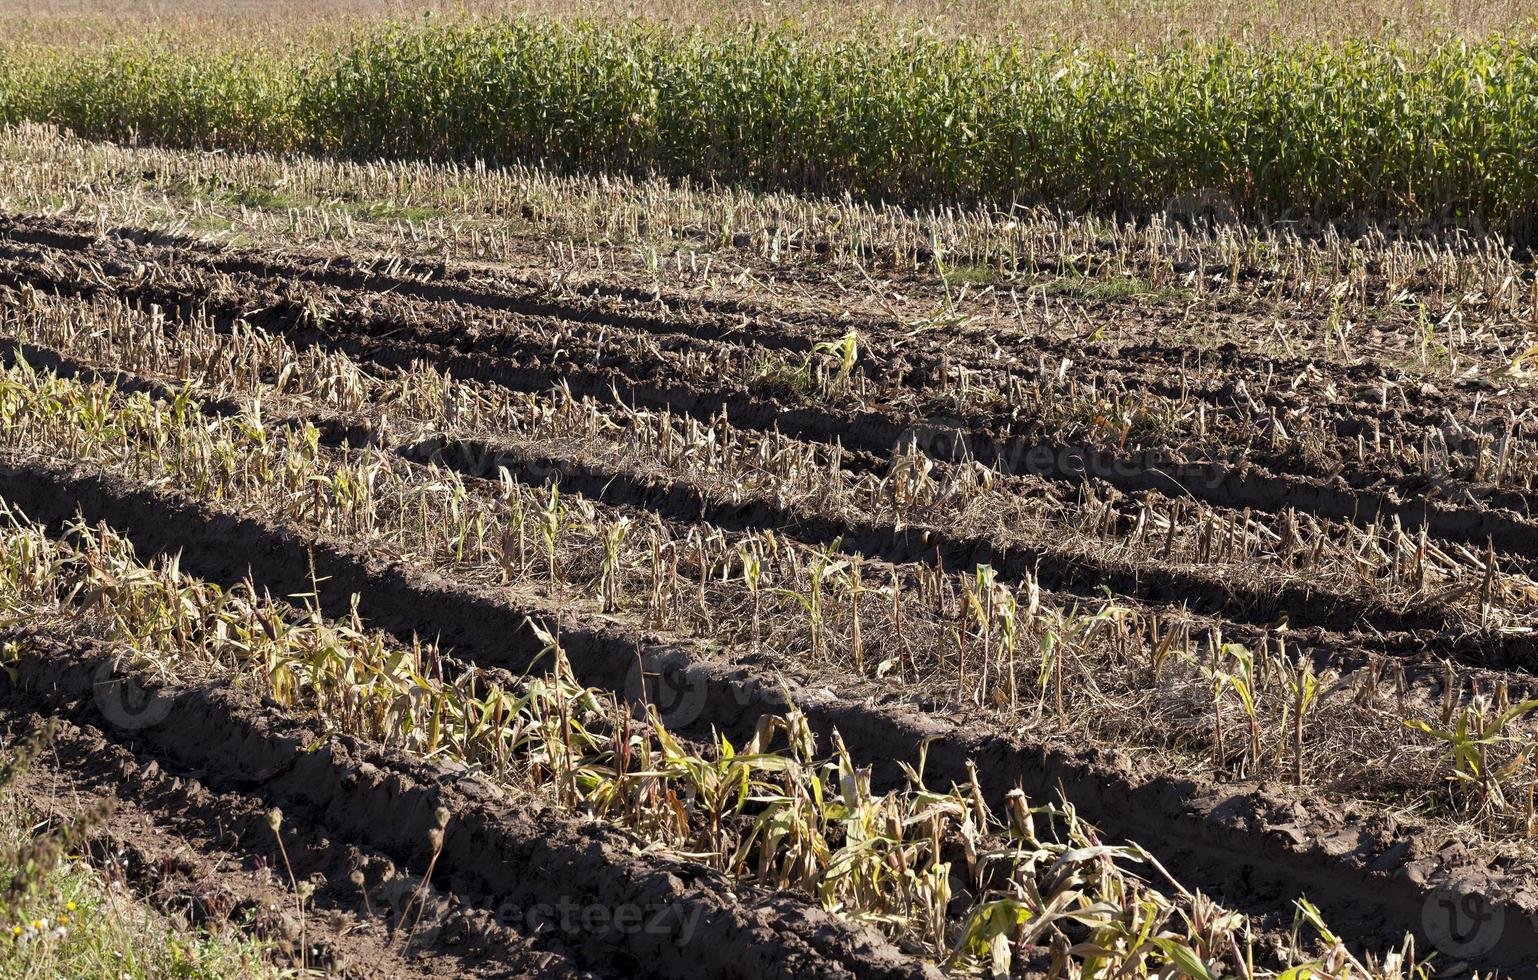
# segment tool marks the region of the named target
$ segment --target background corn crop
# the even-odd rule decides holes
[[[1414,46],[1361,41],[1326,44],[1184,42],[1146,51],[1042,50],[991,40],[900,37],[886,40],[755,25],[734,34],[641,22],[600,23],[521,17],[495,20],[439,19],[377,25],[344,40],[215,47],[171,31],[71,48],[11,43],[0,65],[0,117],[55,122],[92,137],[192,146],[320,152],[345,156],[541,163],[561,170],[654,174],[921,205],[1030,203],[1109,213],[1210,208],[1254,219],[1401,222],[1481,228],[1529,237],[1538,195],[1538,40],[1502,38]]]

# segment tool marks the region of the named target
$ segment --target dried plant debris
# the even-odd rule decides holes
[[[0,620],[7,669],[0,706],[19,763],[7,792],[44,806],[44,785],[69,785],[71,801],[21,857],[42,879],[65,852],[100,862],[158,909],[207,930],[240,929],[265,961],[361,977],[376,959],[396,975],[995,975],[1213,977],[1531,975],[1538,956],[1532,892],[1538,782],[1538,521],[1530,515],[1538,458],[1527,357],[1528,290],[1504,283],[1518,262],[1503,251],[1125,229],[1104,236],[1061,218],[1006,231],[957,217],[949,236],[1025,235],[1089,257],[1077,293],[1037,281],[1049,258],[985,283],[910,252],[883,267],[858,254],[775,256],[758,241],[697,250],[620,239],[556,246],[550,232],[649,200],[662,224],[730,205],[731,193],[497,171],[466,187],[454,167],[125,150],[27,127],[0,139],[10,210],[0,221]],[[384,197],[412,181],[445,219],[342,217],[328,189],[352,182]],[[178,180],[216,172],[240,182],[287,178],[317,203],[239,206]],[[484,220],[538,193],[562,204],[517,227]],[[866,209],[864,240],[899,240],[910,218]],[[80,765],[19,740],[43,719]],[[1229,278],[1179,284],[1155,269],[1198,262]],[[239,221],[211,235],[173,217],[195,212]],[[784,222],[835,221],[809,204]],[[1158,288],[1098,288],[1126,274]]]

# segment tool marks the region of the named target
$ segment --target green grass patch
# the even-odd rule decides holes
[[[941,267],[940,275],[948,285],[954,286],[969,285],[985,285],[1003,281],[1006,277],[996,266],[984,263],[966,262],[953,265],[945,265]]]
[[[271,964],[267,947],[232,930],[218,936],[179,928],[164,916],[135,901],[121,890],[109,889],[103,877],[80,862],[67,861],[46,878],[43,893],[26,903],[23,919],[0,936],[0,976],[18,980],[66,978],[73,980],[225,980],[281,977],[282,973]],[[9,878],[15,869],[0,864],[0,878]],[[4,828],[14,834],[15,826]]]
[[[133,897],[75,854],[79,846],[95,828],[112,818],[106,808],[92,807],[65,821],[32,811],[14,796],[10,783],[49,747],[54,729],[50,726],[26,738],[12,742],[0,757],[0,976],[25,980],[68,977],[72,980],[220,980],[277,978],[282,975],[272,962],[269,948],[231,928],[218,935],[182,927]]]

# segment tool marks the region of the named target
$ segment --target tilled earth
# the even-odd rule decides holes
[[[820,461],[829,487],[885,480],[917,451],[938,473],[975,474],[973,500],[934,504],[922,521],[827,494],[760,493],[693,465],[641,464],[616,433],[540,442],[512,432],[413,431],[277,398],[263,407],[269,422],[317,425],[326,447],[370,445],[412,467],[450,468],[474,485],[559,479],[564,492],[686,535],[763,532],[862,561],[891,581],[893,616],[937,602],[927,584],[986,562],[998,577],[1065,605],[1112,600],[1146,620],[1285,651],[1346,683],[1444,701],[1466,689],[1532,698],[1538,604],[1532,390],[1486,374],[1434,379],[1384,361],[1281,360],[1230,345],[1204,351],[1163,339],[1157,310],[1135,343],[848,317],[831,296],[820,309],[613,281],[555,286],[532,270],[216,247],[127,228],[104,233],[69,221],[16,215],[0,219],[0,284],[14,307],[37,295],[153,311],[168,334],[197,321],[244,328],[384,374],[425,362],[463,381],[542,398],[553,389],[694,423],[718,448]],[[250,919],[295,961],[354,976],[923,976],[935,968],[800,898],[757,891],[591,823],[505,797],[467,774],[355,741],[225,686],[167,691],[153,724],[129,723],[92,695],[95,672],[113,656],[88,636],[26,633],[31,655],[0,701],[9,728],[62,714],[57,762],[28,776],[26,801],[47,810],[115,794],[119,816],[91,847],[134,888],[210,927]],[[922,753],[934,784],[966,783],[971,763],[991,803],[1018,787],[1035,800],[1060,794],[1109,839],[1138,841],[1183,885],[1281,928],[1302,894],[1358,949],[1382,953],[1408,931],[1448,969],[1538,976],[1538,860],[1519,834],[1478,834],[1446,816],[1395,809],[1400,783],[1318,773],[1298,787],[1270,772],[1168,762],[1184,736],[1121,746],[1065,738],[1026,716],[944,695],[945,683],[823,661],[565,604],[554,592],[460,580],[417,561],[157,482],[13,451],[0,464],[0,499],[52,527],[79,516],[126,534],[141,555],[180,554],[182,568],[217,583],[253,582],[275,595],[306,594],[321,580],[331,609],[403,638],[432,637],[462,662],[523,671],[545,647],[530,621],[554,615],[579,680],[632,698],[638,671],[688,704],[682,732],[747,739],[761,714],[799,706],[819,736],[837,734],[879,785],[897,785]],[[141,372],[133,350],[110,357],[16,333],[7,358],[167,400],[207,372]],[[320,882],[311,912],[294,916],[288,874],[265,815],[276,806],[295,878]],[[561,908],[639,908],[641,921],[568,927]],[[424,843],[440,807],[456,819],[440,858]],[[1130,719],[1139,739],[1162,724],[1188,734],[1194,721]],[[859,349],[846,363],[832,342],[853,331]],[[247,408],[233,397],[203,410],[235,417]],[[422,922],[420,889],[430,888],[434,914]]]

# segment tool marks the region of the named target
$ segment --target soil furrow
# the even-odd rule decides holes
[[[401,442],[382,427],[326,414],[274,415],[270,403],[263,416],[269,425],[314,425],[327,446],[371,446],[390,450],[407,462],[449,468],[474,480],[495,479],[499,470],[524,485],[543,486],[554,477],[565,490],[618,509],[655,514],[670,524],[707,525],[729,532],[772,530],[805,544],[823,546],[893,565],[921,565],[968,574],[984,563],[1003,581],[1016,584],[1029,579],[1049,591],[1053,600],[1101,600],[1109,593],[1149,605],[1220,617],[1225,634],[1234,635],[1236,625],[1274,633],[1278,621],[1294,621],[1305,629],[1343,633],[1342,644],[1403,657],[1446,657],[1478,667],[1531,671],[1538,661],[1533,639],[1517,634],[1490,636],[1469,630],[1435,607],[1395,608],[1303,582],[1258,580],[1251,582],[1220,574],[1060,550],[1027,542],[1001,543],[987,536],[955,534],[936,527],[830,515],[764,498],[731,502],[688,480],[664,478],[624,468],[589,465],[578,454],[544,455],[528,449],[438,436]],[[31,343],[18,342],[0,353],[0,364],[11,364],[18,352],[29,364],[73,379],[107,382],[125,392],[142,392],[166,401],[176,394],[167,384],[119,370],[104,370]],[[228,418],[243,415],[249,406],[234,400],[204,401],[203,411]]]
[[[1086,342],[988,325],[962,326],[940,340],[902,320],[845,314],[838,329],[855,329],[867,354],[856,369],[878,381],[919,388],[938,382],[944,388],[946,371],[954,367],[987,377],[1031,376],[1047,361],[1072,360],[1075,375],[1181,402],[1200,401],[1243,421],[1258,406],[1274,409],[1287,419],[1303,413],[1328,416],[1336,437],[1346,444],[1357,438],[1399,434],[1408,444],[1417,444],[1427,430],[1442,431],[1450,446],[1468,454],[1479,450],[1472,435],[1445,433],[1450,419],[1474,420],[1474,429],[1494,437],[1503,436],[1502,420],[1489,413],[1479,422],[1478,404],[1495,392],[1495,381],[1483,379],[1453,381],[1450,391],[1413,374],[1374,362],[1341,364],[1310,358],[1282,358],[1248,352],[1230,343],[1210,353],[1142,337],[1129,343]],[[0,224],[0,234],[13,240],[80,252],[102,247],[140,246],[173,250],[179,259],[213,271],[273,280],[302,281],[345,291],[406,296],[465,307],[657,334],[678,333],[698,339],[741,342],[771,350],[806,352],[830,337],[828,320],[819,314],[779,309],[756,302],[590,280],[573,287],[494,270],[378,258],[222,249],[192,238],[120,226],[105,233],[61,220],[13,217]],[[1474,492],[1496,506],[1532,513],[1531,495],[1496,491],[1458,480],[1456,490]],[[1306,454],[1272,452],[1264,465],[1281,470],[1300,469],[1327,476]],[[1337,394],[1320,401],[1276,385],[1285,378],[1310,378]],[[1366,466],[1351,482],[1362,487],[1384,478],[1384,470]],[[1525,408],[1524,388],[1508,386],[1501,393],[1506,403]],[[1419,474],[1391,467],[1386,472],[1395,480],[1415,484]],[[1100,312],[1120,308],[1102,301],[1089,305]],[[986,426],[994,429],[1011,421],[1001,415]],[[1407,385],[1416,391],[1413,403],[1402,395]]]
[[[543,455],[478,441],[433,437],[390,448],[413,463],[440,465],[473,478],[495,479],[499,470],[523,484],[537,486],[557,477],[563,489],[612,506],[648,511],[676,523],[706,523],[727,531],[774,530],[806,544],[819,545],[897,565],[920,564],[969,575],[980,565],[989,565],[1002,582],[1034,581],[1053,593],[1085,600],[1103,599],[1108,593],[1156,606],[1182,608],[1253,627],[1270,628],[1283,619],[1315,629],[1368,634],[1418,633],[1429,649],[1478,665],[1529,670],[1538,665],[1538,647],[1519,634],[1493,638],[1470,632],[1448,613],[1429,605],[1401,609],[1304,582],[1258,579],[1247,582],[1221,572],[1179,568],[1153,560],[1137,562],[1087,553],[1068,553],[1048,545],[955,533],[936,527],[829,515],[759,499],[738,503],[721,500],[690,481],[653,478],[629,470],[592,466],[573,455]]]
[[[560,908],[609,909],[602,926],[580,926],[578,936],[556,928],[558,947],[584,968],[633,976],[810,977],[934,977],[933,968],[903,956],[867,930],[855,929],[783,895],[758,895],[702,867],[654,855],[638,856],[629,838],[598,823],[576,821],[534,803],[519,804],[460,769],[412,760],[347,738],[326,736],[224,684],[150,691],[147,715],[130,715],[111,691],[121,684],[149,685],[116,663],[114,652],[84,640],[25,637],[10,691],[20,706],[48,713],[69,711],[77,722],[101,727],[112,738],[130,737],[155,763],[155,771],[196,772],[199,785],[261,801],[229,828],[237,837],[256,838],[267,807],[279,807],[303,824],[377,851],[414,876],[433,866],[432,883],[480,914],[434,920],[427,925],[452,945],[455,935],[493,949],[509,945],[497,935]],[[428,840],[441,808],[451,814],[440,853],[435,854]],[[641,927],[621,925],[620,909],[641,910]],[[221,808],[209,799],[202,810],[212,816]],[[190,793],[185,782],[170,792]]]
[[[936,718],[900,704],[877,685],[841,681],[838,695],[818,688],[819,678],[781,688],[772,675],[713,657],[697,645],[659,644],[602,618],[563,621],[561,637],[582,683],[649,697],[667,692],[669,714],[692,714],[692,729],[742,737],[763,711],[784,712],[787,691],[825,738],[836,728],[855,757],[873,764],[879,781],[899,781],[898,761],[915,761],[927,741],[928,776],[938,782],[966,780],[968,761],[975,761],[987,791],[995,800],[1017,783],[1035,798],[1051,798],[1060,786],[1081,813],[1112,836],[1143,841],[1188,886],[1199,887],[1246,911],[1284,913],[1291,896],[1306,892],[1348,935],[1387,937],[1409,930],[1425,936],[1426,907],[1471,893],[1499,904],[1509,925],[1504,943],[1476,962],[1529,976],[1538,951],[1530,898],[1517,893],[1503,872],[1468,853],[1436,852],[1406,824],[1366,808],[1249,784],[1220,786],[1195,777],[1175,778],[1122,752],[1068,751],[991,731],[984,720]],[[452,587],[438,578],[351,552],[347,547],[107,479],[27,464],[0,471],[0,493],[37,519],[58,523],[79,513],[126,530],[143,555],[180,552],[184,568],[224,582],[248,575],[276,593],[310,592],[313,574],[326,579],[332,595],[360,594],[362,615],[397,634],[438,636],[448,650],[468,659],[521,670],[544,648],[527,618],[554,619],[559,613],[532,601],[511,606],[501,595]]]
[[[632,404],[685,414],[708,423],[724,413],[739,427],[760,431],[778,431],[808,442],[837,443],[876,460],[911,442],[938,459],[974,460],[1009,473],[1036,475],[1060,482],[1100,481],[1126,492],[1153,490],[1169,496],[1189,496],[1217,506],[1275,512],[1289,507],[1329,519],[1363,524],[1398,521],[1410,533],[1424,526],[1433,537],[1479,546],[1495,538],[1503,551],[1538,561],[1538,521],[1485,507],[1461,506],[1420,496],[1402,496],[1396,489],[1358,490],[1339,477],[1330,482],[1270,471],[1250,463],[1200,462],[1170,458],[1156,451],[1124,452],[1016,438],[1003,439],[958,419],[930,420],[882,410],[847,412],[828,406],[781,405],[757,392],[702,388],[659,380],[670,372],[655,365],[651,379],[637,379],[617,368],[584,364],[574,357],[560,366],[540,365],[541,350],[516,357],[473,353],[401,337],[411,326],[340,317],[325,328],[306,323],[311,314],[299,303],[282,310],[268,304],[272,297],[212,297],[202,292],[121,283],[106,287],[13,269],[0,271],[12,284],[33,283],[42,275],[48,288],[80,296],[105,292],[187,313],[196,310],[247,318],[302,345],[315,344],[376,365],[404,368],[424,359],[459,377],[489,382],[526,392],[544,392],[562,384],[575,394],[605,398],[614,394]]]
[[[1188,492],[1214,503],[1263,508],[1274,495],[1263,488],[1211,486],[1232,466],[1222,463],[1197,463],[1154,449],[1139,453],[1116,453],[1102,447],[1065,445],[1009,435],[1013,419],[993,413],[937,421],[909,410],[853,411],[833,406],[779,405],[755,390],[735,398],[668,381],[689,377],[690,371],[649,362],[644,373],[635,359],[612,357],[617,343],[593,337],[595,357],[582,357],[556,343],[486,335],[472,345],[481,351],[470,353],[462,326],[433,330],[430,311],[402,322],[370,306],[345,332],[391,337],[407,361],[425,357],[452,363],[461,376],[481,378],[522,390],[545,390],[564,381],[580,392],[603,393],[616,389],[635,402],[705,416],[730,407],[738,424],[754,428],[778,427],[799,437],[825,441],[837,435],[848,445],[880,456],[916,430],[942,442],[963,442],[974,457],[1014,472],[1036,472],[1055,479],[1081,479],[1087,465],[1095,476],[1128,488],[1119,478],[1156,468],[1169,476],[1157,482],[1166,492]],[[1314,476],[1270,477],[1285,484],[1278,493],[1302,493],[1301,501],[1321,516],[1344,519],[1396,516],[1409,527],[1426,523],[1437,536],[1476,544],[1493,535],[1515,542],[1528,553],[1538,553],[1538,525],[1522,516],[1533,511],[1531,495],[1474,484],[1457,477],[1343,463],[1327,474],[1300,464],[1294,454],[1279,454],[1246,444],[1247,465],[1264,470],[1316,471]],[[231,256],[205,247],[142,257],[184,269],[216,269],[208,263],[226,263],[232,270],[271,284],[287,266],[265,258]],[[251,310],[272,321],[290,319],[289,327],[302,326],[315,310],[290,298],[274,306],[271,295],[223,305],[231,317]],[[197,294],[135,281],[111,286],[143,301],[175,307],[198,303]],[[20,237],[45,243],[61,238],[81,250],[110,240],[21,229]],[[1484,500],[1474,508],[1426,500],[1438,496]],[[102,257],[125,271],[139,260],[130,254]],[[402,354],[385,348],[371,354],[384,363],[402,363]],[[334,340],[363,356],[369,341],[357,338]],[[1425,427],[1413,423],[1402,433],[1408,443],[1419,443]],[[64,291],[98,287],[54,279],[50,286]],[[1146,390],[1165,384],[1157,373],[1136,383]],[[1366,432],[1359,421],[1338,433],[1348,439]],[[1168,394],[1191,398],[1194,390],[1183,381]],[[1447,437],[1453,448],[1470,449],[1471,437]],[[1113,380],[1124,372],[1124,366],[1092,372]],[[1232,373],[1234,351],[1223,351],[1223,370]],[[1373,406],[1353,404],[1349,413],[1356,417]],[[324,339],[330,330],[311,331],[310,340]],[[397,298],[386,290],[372,294],[381,300]],[[1327,400],[1320,411],[1342,411]],[[1277,365],[1267,362],[1267,375],[1275,376]],[[1298,370],[1317,368],[1309,361]],[[570,364],[554,367],[564,357]]]
[[[92,828],[83,849],[91,863],[161,911],[212,933],[236,928],[269,941],[285,963],[347,979],[429,980],[448,968],[467,979],[518,976],[542,978],[599,977],[564,954],[557,936],[528,936],[498,922],[492,913],[464,904],[459,894],[432,891],[430,904],[413,901],[421,882],[362,841],[331,838],[326,828],[287,820],[280,826],[284,852],[267,822],[269,800],[258,792],[209,788],[221,775],[187,767],[186,756],[158,751],[131,729],[117,729],[84,699],[66,700],[74,691],[51,691],[49,698],[13,688],[0,695],[0,723],[14,732],[35,729],[44,717],[28,712],[64,710],[81,724],[58,720],[50,757],[38,761],[7,793],[39,818],[68,820],[100,801],[111,804],[111,822]],[[291,857],[295,880],[316,886],[299,916],[283,853]],[[409,926],[419,905],[427,916],[427,926],[413,933]],[[62,645],[33,636],[18,640],[55,651]]]
[[[533,319],[602,327],[662,337],[675,335],[696,340],[806,353],[818,340],[795,331],[784,322],[745,305],[702,297],[685,299],[640,289],[588,284],[563,297],[546,282],[499,275],[494,285],[477,281],[468,273],[451,274],[445,265],[412,268],[416,275],[382,271],[371,264],[346,257],[321,257],[290,253],[256,253],[210,247],[205,243],[128,228],[114,229],[106,235],[65,232],[0,216],[0,239],[88,255],[108,254],[158,261],[157,251],[171,250],[179,266],[195,266],[207,272],[266,281],[300,282],[343,292],[410,298],[433,304],[446,304]],[[381,263],[397,267],[399,260],[389,259]]]
[[[720,328],[691,334],[708,340],[740,335],[749,342],[791,350],[809,350],[816,341],[828,339],[825,315],[752,299],[628,284],[610,279],[584,279],[568,297],[551,297],[548,280],[518,275],[508,268],[383,256],[324,255],[298,250],[253,252],[211,245],[199,238],[125,226],[98,231],[95,227],[63,218],[11,215],[0,218],[0,237],[81,252],[101,244],[134,245],[194,254],[210,268],[268,278],[292,278],[341,289],[411,296],[472,307],[658,332],[695,329],[687,320],[700,314],[722,318]],[[1420,383],[1412,373],[1377,362],[1345,363],[1256,353],[1230,343],[1209,352],[1147,336],[1124,342],[1095,341],[963,323],[943,344],[945,358],[955,365],[979,371],[998,371],[1001,351],[1020,367],[1040,357],[1069,357],[1099,377],[1132,379],[1137,385],[1170,397],[1191,396],[1216,405],[1235,396],[1231,376],[1277,379],[1323,373],[1325,380],[1360,390],[1385,382],[1393,389],[1416,380],[1417,401],[1393,409],[1367,401],[1318,405],[1348,423],[1382,414],[1382,421],[1406,420],[1416,427],[1437,426],[1491,388],[1486,379],[1454,381],[1454,395]],[[891,359],[914,346],[914,323],[896,318],[846,312],[841,324],[862,333],[878,361]],[[1147,312],[1147,304],[1085,299],[1078,304],[1088,317],[1102,319],[1116,312]],[[1267,386],[1253,396],[1264,404],[1284,409],[1302,404],[1302,396]],[[608,320],[594,301],[617,301],[626,312]],[[1191,371],[1214,379],[1211,388],[1193,387],[1186,377]],[[636,306],[652,306],[658,314],[635,313]]]

